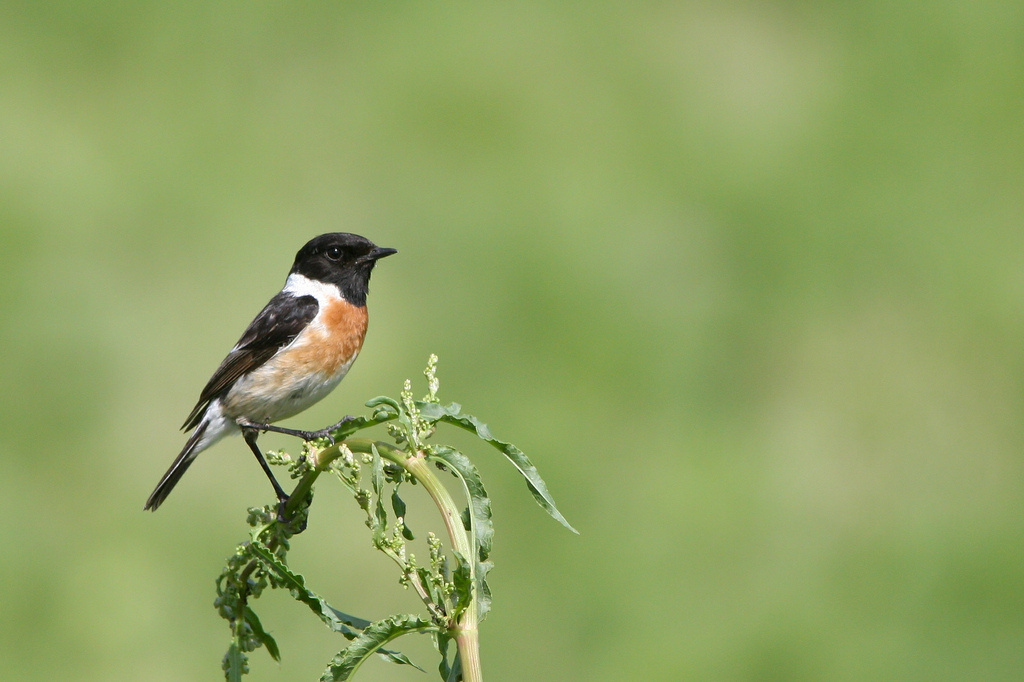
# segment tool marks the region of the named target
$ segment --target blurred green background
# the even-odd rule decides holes
[[[419,378],[429,352],[440,354],[441,398],[459,401],[532,456],[579,538],[547,518],[497,452],[472,446],[496,505],[495,606],[481,633],[488,680],[1018,680],[1024,667],[1024,108],[1024,5],[1018,2],[306,3],[0,2],[0,512],[0,676],[7,680],[218,680],[228,630],[212,608],[213,581],[235,543],[245,537],[244,508],[269,501],[271,490],[239,438],[203,454],[159,513],[143,514],[142,503],[185,440],[177,430],[208,377],[254,314],[280,286],[297,248],[322,231],[354,231],[401,252],[374,273],[368,345],[339,391],[288,425],[315,429]],[[322,485],[308,532],[296,541],[291,563],[339,608],[371,618],[417,607],[337,487]],[[315,680],[342,643],[285,594],[261,599],[263,621],[282,645],[283,664],[255,652],[251,680]],[[429,674],[373,662],[360,673],[364,680],[433,680],[435,661],[425,638],[402,646]]]

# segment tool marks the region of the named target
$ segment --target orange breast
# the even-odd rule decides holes
[[[309,331],[309,342],[289,353],[289,364],[296,368],[304,368],[310,371],[319,371],[331,376],[348,365],[361,348],[366,332],[368,319],[366,307],[357,307],[341,299],[335,299],[325,306]]]

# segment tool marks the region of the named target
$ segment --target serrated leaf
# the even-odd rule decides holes
[[[325,600],[306,588],[303,576],[293,572],[266,547],[258,543],[252,543],[250,549],[253,556],[269,571],[275,573],[285,587],[289,589],[294,598],[306,604],[332,630],[340,633],[350,640],[354,640],[359,634],[358,630],[362,630],[372,625],[371,621],[353,616],[330,606]],[[407,664],[418,668],[403,653],[383,649],[377,652],[385,659],[398,664]],[[275,660],[280,660],[278,656],[274,656]]]
[[[321,682],[341,682],[350,678],[364,661],[390,641],[403,635],[415,632],[437,632],[439,627],[430,621],[413,615],[400,615],[386,618],[370,624],[348,647],[337,654],[321,678]]]
[[[448,446],[432,446],[429,452],[429,459],[440,461],[463,481],[470,499],[471,518],[469,519],[471,526],[466,528],[475,532],[481,560],[487,559],[491,550],[494,531],[492,520],[490,501],[478,471],[469,458],[462,453]],[[463,523],[467,520],[463,513]]]
[[[252,554],[264,568],[276,575],[284,587],[288,588],[294,598],[305,604],[331,629],[352,639],[359,634],[354,628],[360,629],[368,625],[369,621],[350,616],[332,607],[324,600],[306,587],[303,576],[293,572],[272,552],[262,544],[253,542],[250,547]]]
[[[558,510],[555,503],[537,469],[523,452],[513,444],[494,438],[487,425],[472,415],[461,414],[461,405],[454,403],[444,406],[434,403],[416,403],[423,417],[429,420],[445,422],[475,433],[478,437],[487,442],[504,454],[526,480],[529,489],[537,502],[550,515],[568,529],[578,534],[577,530],[570,524]]]
[[[462,481],[470,499],[469,514],[470,527],[466,530],[471,530],[476,542],[476,580],[478,612],[481,621],[489,610],[491,605],[490,590],[486,582],[486,576],[494,565],[488,559],[492,546],[494,530],[491,514],[491,505],[478,471],[469,459],[462,453],[447,446],[435,446],[430,449],[430,458],[441,462],[455,473]],[[464,513],[463,520],[464,524],[467,519]]]

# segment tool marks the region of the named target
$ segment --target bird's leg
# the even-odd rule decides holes
[[[260,431],[274,432],[301,438],[305,441],[310,441],[322,438],[327,438],[333,446],[334,440],[332,433],[346,423],[356,418],[351,416],[347,416],[339,422],[329,427],[314,431],[310,431],[291,429],[268,424],[261,424],[252,422],[247,419],[241,418],[237,420],[238,425],[244,429],[250,429]]]
[[[278,511],[278,520],[284,522],[288,521],[284,517],[285,506],[289,500],[289,496],[282,488],[273,475],[269,466],[257,445],[257,440],[259,433],[257,429],[249,426],[240,424],[244,440],[247,443],[260,464],[275,490],[279,502]]]
[[[338,422],[319,431],[313,432],[315,434],[324,434],[316,437],[324,437],[329,439],[333,446],[334,440],[332,433],[348,422],[355,420],[355,416],[346,416]]]

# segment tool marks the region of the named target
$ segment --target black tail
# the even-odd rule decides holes
[[[146,502],[144,509],[154,511],[160,506],[181,478],[198,453],[193,453],[206,429],[208,422],[202,421],[191,435],[184,448],[160,481]]]

